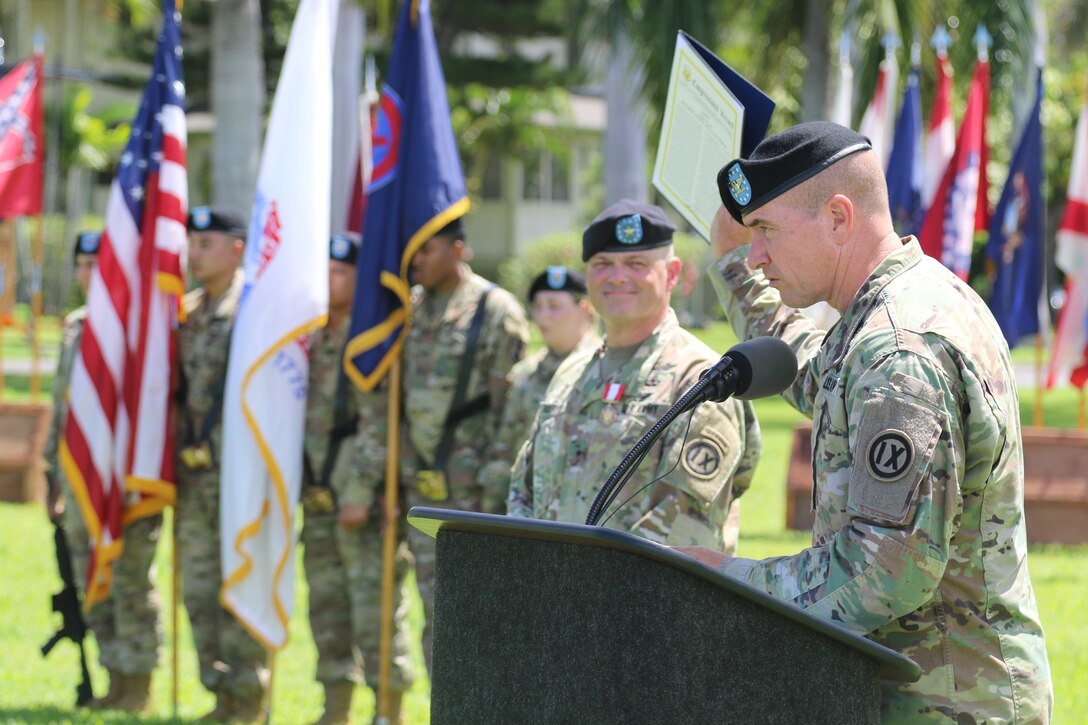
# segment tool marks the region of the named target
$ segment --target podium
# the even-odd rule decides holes
[[[408,513],[409,524],[437,539],[431,710],[431,723],[447,723],[879,723],[881,680],[916,681],[921,672],[912,660],[655,543],[612,529],[418,507]]]

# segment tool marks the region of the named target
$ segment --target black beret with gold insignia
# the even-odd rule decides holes
[[[537,293],[548,291],[563,291],[578,295],[587,295],[587,289],[585,279],[581,273],[563,266],[549,266],[546,270],[536,277],[531,284],[528,297],[531,304]]]
[[[836,162],[854,153],[872,149],[869,139],[841,125],[826,121],[816,121],[801,124],[766,138],[755,147],[747,159],[739,158],[732,161],[721,169],[717,178],[720,196],[726,208],[738,223],[746,215],[827,168]]]
[[[207,231],[220,232],[244,238],[247,232],[247,224],[242,215],[228,208],[218,207],[201,206],[193,208],[190,212],[188,220],[188,227],[189,231],[203,232]]]
[[[676,227],[660,207],[625,199],[612,204],[588,225],[583,234],[583,245],[582,260],[587,261],[597,252],[624,252],[650,249],[667,246],[671,243]]]
[[[332,236],[330,240],[329,251],[329,256],[330,260],[336,260],[354,266],[356,265],[360,240],[359,235],[351,232],[337,234]]]

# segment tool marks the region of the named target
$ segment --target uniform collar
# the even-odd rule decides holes
[[[873,308],[882,297],[883,290],[890,282],[919,262],[924,255],[916,238],[911,236],[901,239],[902,246],[884,258],[862,284],[852,301],[843,312],[841,318],[831,330],[827,339],[832,363],[838,363],[844,357],[851,341],[870,314]]]
[[[227,318],[232,316],[237,306],[245,280],[245,275],[241,268],[235,270],[230,284],[224,292],[217,298],[213,299],[205,297],[205,307],[213,310],[213,316],[219,318]]]

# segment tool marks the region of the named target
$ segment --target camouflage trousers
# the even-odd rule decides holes
[[[128,675],[149,675],[156,667],[162,638],[159,597],[154,585],[154,557],[160,533],[161,515],[154,515],[134,522],[125,528],[123,554],[114,562],[112,587],[109,597],[95,605],[85,616],[86,625],[94,633],[99,649],[99,662],[105,668]],[[77,503],[70,497],[64,515],[64,523],[72,558],[73,574],[82,596],[86,581],[90,550],[88,533]]]
[[[262,682],[267,680],[266,651],[219,602],[222,573],[220,553],[220,513],[218,469],[200,472],[179,470],[177,519],[179,556],[183,598],[190,622],[198,657],[201,682],[208,690],[230,694],[243,699],[258,696],[262,691]]]
[[[335,514],[306,516],[301,536],[304,547],[303,562],[309,587],[309,619],[318,655],[316,679],[324,684],[348,681],[359,683],[364,681],[377,692],[379,684],[382,548],[380,525],[377,519],[358,529],[348,530],[339,525]],[[407,600],[404,583],[410,560],[402,530],[396,557],[392,651],[389,688],[395,692],[407,691],[414,680],[414,672],[408,650]]]
[[[406,511],[416,506],[453,509],[465,511],[481,511],[483,492],[482,487],[476,483],[476,474],[479,469],[478,457],[472,450],[455,448],[451,455],[447,473],[448,498],[443,501],[435,501],[421,495],[414,484],[416,470],[414,464],[402,466],[402,479],[405,483]],[[435,539],[410,526],[402,516],[402,524],[407,530],[409,547],[415,563],[417,587],[423,604],[425,618],[422,636],[422,648],[428,671],[432,670],[432,660],[435,566]]]

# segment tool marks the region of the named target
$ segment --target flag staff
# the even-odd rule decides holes
[[[382,568],[379,658],[379,690],[376,706],[377,716],[374,722],[384,725],[390,723],[390,691],[395,574],[396,531],[398,521],[397,500],[398,482],[401,374],[402,370],[400,352],[398,350],[389,372],[388,396],[386,469],[382,524]]]
[[[988,32],[984,24],[979,24],[973,37],[977,48],[978,60],[981,62],[988,61],[988,51],[992,44],[992,37]]]
[[[179,569],[180,565],[179,546],[179,510],[176,501],[173,509],[171,538],[172,544],[171,617],[171,701],[173,718],[178,719],[179,667],[179,606],[180,582]]]
[[[43,210],[39,207],[37,231],[33,238],[31,250],[32,272],[30,288],[31,302],[31,362],[30,395],[32,402],[38,402],[41,386],[40,371],[40,324],[42,313],[42,272],[45,222]],[[39,69],[44,68],[44,31],[39,27],[34,34],[32,43],[33,51]],[[44,174],[42,180],[43,189],[42,193],[44,198]],[[39,77],[38,83],[43,83]]]
[[[952,41],[951,37],[942,23],[936,29],[930,39],[930,44],[934,49],[938,57],[947,59],[948,51]]]
[[[1042,257],[1042,300],[1040,301],[1039,330],[1035,340],[1035,360],[1036,392],[1032,423],[1037,427],[1045,427],[1044,397],[1045,391],[1045,383],[1043,370],[1044,360],[1045,337],[1050,324],[1049,308],[1047,304],[1047,284],[1046,245],[1045,240],[1040,245],[1039,253]],[[1040,226],[1045,239],[1047,208],[1045,200],[1046,175],[1045,170],[1040,181],[1041,213],[1042,220]],[[1039,43],[1036,50],[1036,61],[1038,69],[1036,94],[1042,94],[1042,73],[1044,62],[1042,44]],[[1040,130],[1040,134],[1045,147],[1045,138]],[[1042,124],[1042,116],[1040,112],[1040,124]]]
[[[3,361],[3,345],[4,329],[8,323],[8,315],[4,305],[7,299],[9,258],[7,253],[10,231],[10,222],[5,219],[0,219],[0,400],[2,400],[3,392],[6,388]]]

